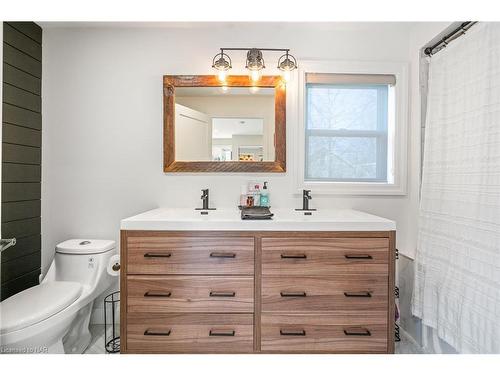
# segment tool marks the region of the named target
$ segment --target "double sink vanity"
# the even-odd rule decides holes
[[[155,209],[121,221],[121,353],[392,353],[394,349],[394,297],[395,222],[354,210],[309,210],[309,192],[304,190],[302,210],[275,210],[262,215],[271,220],[241,220],[249,217],[237,209],[209,209],[208,189],[203,191],[201,209]],[[261,76],[256,83],[247,76],[226,76],[224,81],[209,75],[165,75],[163,79],[163,172],[168,173],[284,173],[286,169],[286,82],[279,76]],[[263,206],[269,206],[269,196],[264,195]]]
[[[238,209],[220,209],[202,212],[191,209],[167,209],[159,208],[121,221],[121,353],[392,353],[394,349],[394,292],[395,222],[354,210],[318,210],[309,215],[293,210],[274,210],[273,220],[242,221]]]

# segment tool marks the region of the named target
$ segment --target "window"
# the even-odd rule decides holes
[[[356,194],[404,194],[406,173],[405,117],[406,109],[406,68],[400,64],[394,64],[380,68],[380,64],[358,63],[351,74],[345,66],[339,68],[340,73],[335,73],[335,66],[316,62],[312,68],[306,62],[301,74],[301,118],[303,119],[299,159],[298,189],[310,188],[317,192]]]
[[[393,76],[378,76],[319,74],[306,74],[306,97],[306,158],[305,179],[309,181],[358,181],[387,182],[388,115],[389,111],[388,98],[391,83],[395,80]],[[376,83],[366,83],[371,81]]]

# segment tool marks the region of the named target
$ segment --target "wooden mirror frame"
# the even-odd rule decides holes
[[[247,76],[238,75],[227,77],[226,82],[228,87],[259,87],[275,89],[275,132],[274,137],[275,161],[175,161],[175,87],[222,87],[220,81],[213,75],[164,75],[163,80],[163,98],[164,122],[163,133],[164,172],[238,172],[242,173],[255,172],[265,173],[267,172],[282,173],[286,171],[286,88],[284,80],[279,76],[263,76],[256,85]]]

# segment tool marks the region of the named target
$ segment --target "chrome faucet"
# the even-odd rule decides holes
[[[311,194],[311,190],[305,190],[304,188],[302,197],[303,199],[303,205],[302,209],[296,209],[296,211],[316,211],[316,209],[313,209],[309,208],[309,200],[313,199],[312,198]]]
[[[206,189],[201,189],[202,193],[201,197],[202,201],[202,208],[196,208],[196,210],[201,210],[205,211],[210,210],[215,210],[215,208],[209,208],[209,190],[208,188]]]
[[[311,192],[310,190],[303,190],[303,210],[309,210],[309,200],[312,199]]]
[[[205,210],[207,210],[209,206],[209,189],[202,189],[202,197],[201,195],[202,203],[203,207],[201,207]]]

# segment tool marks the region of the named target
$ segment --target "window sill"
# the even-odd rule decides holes
[[[297,190],[301,191],[304,189],[312,190],[313,194],[318,195],[338,195],[377,196],[381,195],[390,196],[402,196],[407,194],[405,186],[394,184],[370,182],[317,182],[303,181],[297,185],[299,185]]]

